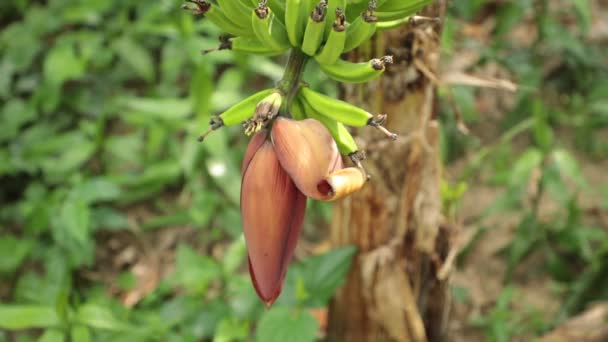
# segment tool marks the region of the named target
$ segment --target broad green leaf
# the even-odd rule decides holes
[[[122,99],[123,105],[130,111],[141,114],[146,116],[146,120],[152,122],[155,120],[181,120],[189,116],[192,110],[192,105],[188,99],[176,98],[152,98],[130,97]]]
[[[195,225],[199,227],[203,227],[207,225],[213,217],[214,218],[217,214],[218,207],[222,202],[222,198],[216,192],[208,191],[201,187],[193,190],[194,193],[192,203],[189,211],[190,217]]]
[[[3,47],[3,54],[7,62],[10,62],[15,71],[24,71],[31,66],[36,56],[43,47],[43,46],[36,35],[27,24],[17,21],[7,27],[3,27],[2,31],[0,31],[0,47]],[[19,39],[15,39],[15,37],[19,37]]]
[[[542,160],[543,156],[541,151],[534,148],[530,148],[524,152],[515,163],[512,169],[510,174],[509,185],[513,187],[524,186],[527,184],[528,180],[531,175],[532,171],[539,166]]]
[[[571,0],[575,8],[579,18],[579,23],[582,29],[582,31],[586,32],[590,29],[592,20],[591,9],[591,2],[587,0]]]
[[[0,273],[12,273],[18,268],[28,255],[34,246],[34,241],[29,239],[19,239],[9,235],[0,236]]]
[[[85,73],[86,67],[85,63],[81,58],[76,55],[73,44],[71,44],[60,42],[49,51],[44,63],[44,74],[45,78],[50,84],[58,86],[68,80],[76,79],[80,77]]]
[[[77,198],[86,203],[93,203],[101,201],[108,201],[113,200],[119,197],[121,193],[120,187],[114,182],[107,178],[98,177],[89,179],[80,184],[77,185],[74,191]]]
[[[2,126],[2,130],[0,130],[0,142],[5,141],[9,141],[17,136],[21,127],[25,124],[35,119],[37,114],[33,107],[27,104],[22,99],[12,99],[3,104],[5,105],[0,112],[0,125]]]
[[[237,270],[238,267],[243,264],[247,254],[247,249],[243,235],[233,241],[228,247],[223,257],[222,264],[224,271],[226,275],[230,275]]]
[[[585,187],[587,184],[583,174],[577,161],[571,153],[564,149],[557,149],[552,152],[552,157],[555,164],[560,171],[563,175],[570,178],[580,187]]]
[[[266,312],[259,321],[256,334],[256,341],[261,342],[282,342],[286,341],[295,342],[311,342],[315,340],[319,327],[317,321],[309,312],[290,308],[277,306]]]
[[[215,260],[209,257],[201,255],[186,245],[180,244],[177,250],[177,255],[175,275],[172,277],[172,281],[175,285],[182,286],[188,293],[197,294],[204,294],[207,288],[211,282],[222,277],[221,268]]]
[[[107,207],[94,207],[91,212],[91,228],[93,232],[99,229],[114,230],[120,230],[129,228],[130,224],[127,215],[122,211]]]
[[[62,342],[66,341],[66,337],[64,333],[60,330],[54,329],[47,329],[44,333],[38,340],[38,342]]]
[[[138,76],[149,82],[153,81],[155,77],[154,62],[148,50],[147,50],[132,38],[127,36],[125,36],[115,41],[113,47],[122,60],[132,68]]]
[[[91,339],[91,335],[90,331],[86,326],[80,325],[75,325],[71,328],[70,337],[71,341],[78,342],[89,342]]]
[[[133,330],[131,326],[115,316],[111,310],[107,307],[95,304],[86,304],[79,307],[74,317],[75,321],[92,328],[115,331],[126,331]]]
[[[212,71],[208,64],[200,62],[197,66],[190,83],[190,89],[189,91],[193,109],[195,113],[199,124],[207,124],[210,116],[211,106],[211,98],[214,92],[213,75]]]
[[[0,328],[11,330],[18,330],[32,328],[37,328],[58,327],[62,322],[55,308],[48,306],[18,305],[8,305],[0,304]]]
[[[213,342],[221,342],[244,341],[248,337],[249,333],[249,322],[245,321],[239,321],[235,319],[231,318],[226,318],[219,323],[214,336]]]
[[[337,289],[343,282],[352,262],[352,259],[356,252],[355,246],[348,246],[339,249],[333,250],[324,254],[310,257],[304,260],[301,265],[295,268],[295,272],[304,282],[305,290],[309,296],[308,301],[310,306],[322,306],[326,304],[333,295]]]
[[[44,265],[45,274],[42,276],[33,271],[28,271],[19,277],[15,290],[14,296],[16,301],[34,303],[44,306],[55,307],[71,291],[71,274],[68,268],[65,251],[62,247],[55,246],[49,249],[33,249],[39,253]]]
[[[85,244],[89,238],[90,226],[90,210],[87,204],[79,198],[76,197],[70,198],[63,203],[60,214],[60,228],[64,230],[69,236],[81,244]]]

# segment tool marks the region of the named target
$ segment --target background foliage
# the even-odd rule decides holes
[[[322,238],[331,207],[311,202],[298,254],[300,262],[290,270],[283,294],[270,312],[263,309],[249,284],[238,207],[241,159],[246,139],[237,128],[218,130],[202,144],[195,142],[210,116],[258,89],[266,87],[281,77],[283,61],[220,52],[202,56],[200,50],[215,47],[220,32],[208,22],[182,12],[177,1],[100,0],[95,2],[74,0],[8,0],[0,4],[0,341],[63,341],[132,341],[136,340],[193,341],[204,339],[226,341],[256,339],[261,341],[314,340],[319,330],[319,310],[324,308],[346,273],[354,248],[328,251]],[[516,336],[541,334],[593,302],[608,299],[608,178],[587,179],[586,166],[604,165],[608,150],[608,77],[606,37],[593,40],[596,19],[589,1],[475,1],[455,2],[443,36],[447,66],[469,49],[479,54],[465,71],[476,73],[493,66],[520,85],[518,93],[509,95],[462,86],[450,88],[473,133],[466,137],[457,132],[447,97],[442,97],[444,155],[449,181],[443,186],[444,205],[457,223],[464,218],[469,236],[458,259],[460,268],[472,268],[481,243],[496,230],[492,223],[509,216],[508,239],[492,254],[502,260],[498,294],[474,313],[463,311],[457,318],[485,339],[503,341]],[[522,281],[522,269],[559,299],[559,310],[514,307],[513,299],[526,289]],[[465,307],[476,300],[472,285],[456,281],[453,294]],[[474,203],[483,211],[468,214],[467,198],[479,188],[491,188],[494,195]],[[306,78],[313,86],[335,95],[335,87],[312,68]],[[482,36],[469,33],[491,18],[494,26]],[[489,95],[507,103],[489,107],[482,100]],[[530,41],[520,42],[516,32],[535,32]]]

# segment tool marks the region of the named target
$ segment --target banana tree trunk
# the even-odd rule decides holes
[[[444,267],[450,247],[452,233],[443,220],[439,187],[441,176],[440,154],[438,144],[439,126],[434,109],[436,86],[435,72],[439,60],[440,24],[434,23],[416,25],[412,23],[401,28],[379,34],[366,45],[351,53],[350,60],[359,61],[383,55],[393,55],[396,61],[379,81],[359,86],[346,86],[342,88],[343,98],[375,113],[389,113],[388,128],[401,136],[396,142],[387,141],[377,131],[369,129],[360,131],[358,137],[360,144],[367,152],[367,159],[364,164],[372,178],[363,190],[336,205],[331,226],[331,238],[334,246],[353,244],[360,247],[344,285],[338,292],[330,306],[328,336],[333,341],[438,341],[443,339],[446,330],[450,304],[448,288],[449,267]],[[439,0],[425,9],[423,16],[443,18],[446,6],[446,0]]]

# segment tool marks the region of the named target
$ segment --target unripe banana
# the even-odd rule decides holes
[[[346,40],[345,40],[343,52],[349,52],[371,38],[371,36],[375,33],[376,29],[377,19],[373,12],[373,5],[370,5],[366,11],[365,11],[347,27],[346,34]]]
[[[307,20],[308,6],[309,0],[286,0],[285,17],[285,25],[291,46],[300,47],[304,36]]]
[[[285,13],[285,0],[262,0],[263,2],[267,2],[269,7],[271,8],[273,12],[280,21],[284,23]]]
[[[372,0],[367,1],[363,1],[352,3],[349,2],[348,6],[349,10],[347,12],[347,22],[354,22],[359,15],[371,6],[373,6],[374,9],[377,8],[386,2],[387,0]],[[402,0],[395,0],[398,1],[404,1]],[[389,2],[394,0],[388,0]]]
[[[417,0],[415,1],[404,2],[398,1],[388,2],[378,8],[376,15],[379,21],[390,21],[400,19],[414,14],[425,6],[431,3],[433,0]]]
[[[298,96],[292,101],[291,108],[291,113],[292,117],[296,120],[302,120],[306,118],[307,117],[306,112],[306,110],[304,106],[300,100]]]
[[[251,28],[243,19],[250,15],[251,11],[253,10],[253,6],[243,4],[240,0],[217,0],[217,4],[222,10],[228,19],[237,25],[246,28]]]
[[[245,128],[245,134],[250,135],[261,130],[263,128],[276,117],[283,103],[283,94],[278,90],[276,90],[262,99],[256,106],[253,117],[246,120],[243,124]]]
[[[250,2],[254,7],[258,7],[261,4],[266,5],[272,9],[273,13],[275,13],[277,17],[280,21],[284,23],[285,13],[285,0],[250,0]],[[248,1],[246,0],[240,0],[243,1]]]
[[[325,26],[325,21],[327,4],[326,0],[321,0],[312,12],[307,20],[307,23],[301,48],[303,52],[310,56],[314,56],[322,42],[324,36]]]
[[[349,126],[361,127],[366,126],[371,126],[376,128],[393,140],[397,139],[397,135],[389,131],[381,125],[386,121],[386,115],[378,115],[375,119],[372,114],[360,108],[343,101],[318,93],[307,87],[300,87],[299,93],[306,102],[320,114],[334,120]]]
[[[243,122],[253,116],[259,103],[274,92],[277,90],[274,89],[267,89],[258,92],[248,97],[229,108],[218,116],[212,116],[209,123],[211,127],[204,133],[199,136],[198,140],[203,141],[207,135],[223,126],[231,126],[243,123]]]
[[[217,49],[220,50],[228,49],[234,51],[260,55],[265,56],[275,56],[280,55],[286,52],[288,48],[277,49],[273,49],[266,46],[263,42],[256,38],[246,37],[233,37],[235,38],[230,38],[226,41],[222,42]],[[213,50],[209,50],[204,52],[209,52]]]
[[[325,44],[320,52],[315,57],[318,63],[323,64],[334,64],[339,58],[344,48],[346,36],[345,27],[345,18],[342,10],[339,8],[335,10],[336,15],[336,19],[332,27],[332,29]]]
[[[382,3],[379,2],[377,6],[378,11],[385,12],[399,12],[410,11],[412,14],[416,12],[432,2],[434,0],[412,0],[408,1],[398,0],[389,0]]]
[[[342,14],[346,12],[346,0],[328,0],[327,3],[327,13],[336,13],[336,12],[339,8]],[[325,24],[325,29],[324,38],[327,39],[329,35],[332,30],[332,27],[334,23],[332,20],[327,20]]]
[[[338,147],[340,153],[347,156],[357,152],[358,148],[354,139],[344,124],[341,123],[320,114],[299,95],[294,102],[303,108],[303,110],[307,117],[318,120],[320,122],[326,127],[334,139]]]
[[[182,8],[190,11],[196,15],[203,15],[214,23],[218,28],[227,33],[236,36],[251,37],[253,34],[252,30],[241,26],[231,21],[222,11],[220,7],[203,0],[185,0],[197,6],[193,8],[186,5],[182,5]]]
[[[354,63],[338,59],[333,65],[319,64],[323,72],[331,78],[340,82],[347,83],[361,83],[370,81],[382,75],[385,70],[386,64],[392,63],[392,56],[387,56],[371,60],[367,62]]]
[[[366,111],[360,108],[343,101],[322,94],[314,91],[307,87],[301,87],[299,93],[306,102],[307,103],[320,114],[334,120],[350,126],[361,127],[365,126],[373,119],[373,115]]]
[[[247,119],[253,116],[258,105],[262,101],[269,96],[271,96],[277,90],[273,89],[267,89],[258,92],[248,97],[236,104],[229,108],[221,114],[219,116],[225,126],[231,126],[235,125],[240,124]]]
[[[277,18],[269,7],[261,3],[259,7],[252,12],[251,19],[253,30],[258,39],[269,48],[275,50],[286,50],[291,47],[287,35],[285,27],[281,21]]]

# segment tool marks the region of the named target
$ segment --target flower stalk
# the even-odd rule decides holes
[[[288,117],[292,117],[288,109],[291,108],[292,103],[298,92],[303,72],[304,72],[309,57],[299,49],[292,49],[289,56],[282,79],[278,82],[277,87],[280,90],[286,95],[280,111],[281,115]]]

